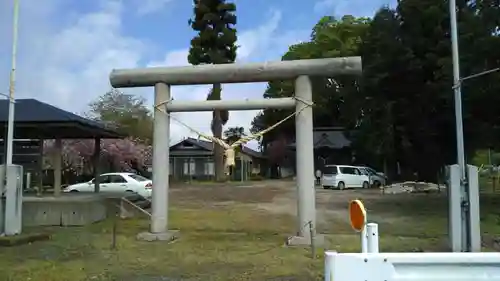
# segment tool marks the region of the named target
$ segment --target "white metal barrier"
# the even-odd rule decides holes
[[[325,281],[422,281],[496,281],[500,280],[500,253],[347,253],[325,252]]]
[[[366,211],[361,201],[355,200],[350,202],[349,209],[351,224],[354,230],[361,233],[361,253],[338,253],[330,250],[325,253],[325,264],[324,281],[330,281],[458,281],[500,281],[500,253],[379,253],[379,242],[378,225],[374,223],[366,223]]]

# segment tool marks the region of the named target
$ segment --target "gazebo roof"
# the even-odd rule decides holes
[[[78,115],[61,109],[35,99],[17,99],[15,102],[15,116],[14,120],[15,124],[14,135],[14,139],[74,139],[97,138],[121,138],[125,136],[99,122],[82,117]],[[9,100],[0,100],[0,138],[6,138],[7,128]]]

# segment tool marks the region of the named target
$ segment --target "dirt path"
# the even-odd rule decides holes
[[[171,189],[172,202],[186,206],[191,205],[195,206],[216,207],[239,204],[266,211],[273,214],[297,216],[296,183],[292,181],[269,180],[251,183],[197,184],[177,184]],[[350,230],[347,203],[354,199],[361,199],[366,202],[377,202],[388,199],[388,195],[382,196],[378,190],[326,190],[316,187],[316,199],[317,221],[318,226],[326,230],[338,231],[340,227],[344,231]],[[395,213],[383,214],[369,213],[369,220],[380,222],[395,222],[405,218]]]
[[[316,193],[316,203],[317,221],[318,225],[325,227],[333,223],[341,223],[347,225],[349,224],[348,204],[351,200],[358,199],[374,201],[383,196],[376,190],[345,190],[341,191],[335,190],[326,190],[317,188]],[[296,192],[294,188],[288,188],[287,192],[282,193],[274,197],[273,201],[254,204],[256,208],[262,209],[275,214],[287,214],[295,216],[297,213],[297,207]],[[389,216],[385,214],[381,216],[371,213],[369,219],[380,222],[394,222],[399,219],[396,214]]]
[[[317,189],[316,198],[317,220],[318,224],[327,224],[332,220],[348,220],[347,203],[350,200],[356,198],[354,194],[350,191],[345,191],[341,193],[337,193],[327,190]],[[263,209],[272,213],[279,214],[297,215],[297,202],[295,189],[292,189],[287,192],[276,196],[272,202],[259,203],[255,204],[255,208]]]

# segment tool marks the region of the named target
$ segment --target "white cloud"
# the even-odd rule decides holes
[[[156,46],[153,42],[145,42],[126,34],[123,29],[124,11],[123,1],[100,1],[95,10],[84,14],[78,13],[68,21],[58,22],[58,14],[67,8],[62,0],[45,0],[42,6],[34,0],[26,0],[21,8],[18,84],[16,95],[18,98],[27,97],[35,98],[73,112],[82,112],[90,101],[110,88],[108,79],[111,68],[128,68],[157,65],[170,66],[187,64],[187,49],[174,50],[165,54],[163,58],[144,64],[144,61]],[[238,43],[241,47],[238,54],[238,61],[246,61],[254,59],[264,60],[281,55],[289,45],[303,38],[304,32],[287,33],[281,34],[277,32],[281,16],[280,11],[271,11],[267,20],[255,29],[240,31]],[[265,88],[265,84],[223,85],[223,97],[227,99],[256,98],[261,96]],[[203,133],[210,133],[211,112],[204,113],[181,113],[176,116]],[[204,100],[210,86],[186,86],[173,88],[173,94],[176,99]],[[0,48],[0,93],[8,89],[8,76],[10,48],[3,44]],[[11,6],[3,0],[0,4],[0,38],[9,38],[2,42],[10,42],[10,23]],[[228,126],[243,126],[248,129],[251,121],[256,112],[231,112]],[[177,123],[171,122],[172,141],[177,141],[188,136],[195,136],[190,131]],[[152,88],[146,89],[126,89],[130,93],[140,94],[152,101]],[[150,13],[154,2],[158,5],[168,1],[148,0]]]
[[[153,13],[158,12],[165,8],[165,7],[168,3],[172,1],[173,0],[135,0],[135,4],[137,5],[137,15],[142,16]]]
[[[243,60],[247,58],[258,50],[265,49],[272,41],[277,39],[272,37],[274,37],[279,24],[282,16],[281,12],[277,10],[273,10],[270,14],[270,18],[266,22],[255,29],[247,31],[245,31],[239,35],[238,45],[240,46],[238,50],[238,60]]]
[[[37,98],[68,110],[78,112],[83,110],[88,102],[109,89],[108,77],[111,68],[123,68],[136,67],[144,53],[148,50],[147,45],[138,40],[124,35],[122,31],[122,17],[123,7],[119,1],[106,1],[101,4],[96,11],[82,15],[63,27],[56,26],[50,21],[61,11],[55,8],[42,14],[34,9],[21,7],[20,30],[18,78],[17,96]],[[8,81],[1,81],[2,85],[8,86]],[[33,1],[25,3],[37,6]],[[1,11],[4,5],[4,1],[0,6]]]

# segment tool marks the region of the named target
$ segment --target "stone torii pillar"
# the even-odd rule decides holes
[[[133,87],[155,87],[155,106],[154,117],[153,158],[153,177],[154,187],[152,197],[152,211],[150,232],[138,234],[138,238],[150,241],[157,240],[168,240],[173,239],[174,233],[168,231],[169,148],[170,132],[170,118],[168,113],[173,112],[228,110],[252,110],[269,108],[280,109],[294,107],[301,112],[296,115],[297,155],[297,200],[298,210],[297,233],[287,241],[291,244],[300,244],[309,245],[312,241],[311,232],[317,244],[321,244],[321,238],[315,234],[316,220],[313,149],[313,115],[312,108],[302,109],[306,104],[312,103],[312,91],[309,76],[361,75],[361,57],[348,57],[344,58],[333,58],[241,64],[202,65],[164,68],[160,67],[136,69],[113,70],[110,75],[111,85],[116,88]],[[226,83],[262,82],[286,79],[295,79],[295,98],[262,99],[256,100],[174,101],[164,102],[171,99],[171,85],[188,85]]]

